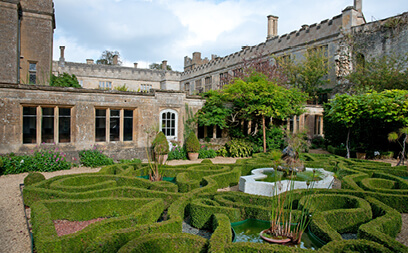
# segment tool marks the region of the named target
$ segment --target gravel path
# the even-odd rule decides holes
[[[31,246],[30,239],[26,224],[23,205],[19,185],[23,183],[25,178],[29,173],[21,173],[23,174],[9,175],[4,175],[0,177],[0,252],[25,253],[31,252]],[[69,170],[42,173],[47,179],[56,176],[60,175],[97,172],[101,168],[93,168],[77,167]]]
[[[24,210],[19,185],[23,183],[24,179],[29,173],[21,173],[23,174],[11,175],[6,175],[0,176],[0,252],[27,253],[31,252],[30,238],[28,233],[24,214]],[[42,173],[47,179],[56,176],[60,175],[98,172],[100,168],[95,168],[77,167],[69,170],[53,172]],[[400,234],[398,235],[397,240],[407,246],[408,246],[408,214],[402,214],[402,224],[403,226]],[[198,234],[204,237],[209,235],[203,231],[197,231],[186,224],[184,224],[184,232]],[[211,160],[215,163],[235,163],[236,159],[232,158],[222,158],[218,157]],[[189,161],[169,161],[168,165],[188,164],[201,162],[201,159],[193,162]],[[225,190],[237,190],[236,187],[230,187],[233,189],[222,189]]]

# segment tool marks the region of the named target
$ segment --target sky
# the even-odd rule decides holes
[[[54,43],[53,56],[54,60],[58,60],[60,56],[59,46],[65,46],[65,61],[86,63],[86,59],[100,59],[103,50],[118,51],[124,66],[133,67],[133,63],[138,63],[138,68],[147,68],[150,63],[160,63],[166,59],[175,71],[183,71],[185,56],[192,57],[192,52],[201,52],[202,56],[210,58],[214,54],[222,57],[238,51],[245,45],[253,46],[265,41],[267,33],[267,15],[278,16],[278,36],[300,29],[303,24],[311,25],[338,15],[348,6],[353,6],[353,0],[213,0],[54,0],[56,20],[56,28],[54,32]],[[408,0],[362,0],[363,13],[367,22],[378,20],[397,15],[408,11]]]

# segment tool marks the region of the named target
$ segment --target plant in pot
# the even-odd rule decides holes
[[[156,161],[160,164],[164,164],[166,161],[168,156],[169,150],[169,145],[167,140],[163,132],[161,130],[156,136],[152,143],[153,147],[153,150],[155,154]]]
[[[186,148],[188,155],[189,160],[195,160],[197,159],[199,154],[200,144],[198,139],[194,132],[190,132],[186,140]]]

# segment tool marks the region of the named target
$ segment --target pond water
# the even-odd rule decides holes
[[[268,243],[261,239],[259,235],[261,231],[270,228],[270,221],[266,221],[250,219],[243,221],[234,223],[231,223],[231,227],[232,227],[235,233],[234,242],[245,242],[264,243]],[[310,232],[309,232],[307,228],[302,237],[301,243],[298,245],[292,245],[286,244],[287,246],[300,248],[307,249],[313,249],[315,250],[321,248],[325,243],[321,241]]]
[[[268,176],[266,178],[255,180],[258,181],[271,182],[275,182],[283,180],[290,180],[292,175],[288,175],[282,171],[268,170],[262,173]],[[296,181],[317,181],[322,180],[323,176],[322,172],[317,171],[316,170],[314,174],[313,171],[305,171],[303,172],[299,172],[295,174],[293,180]]]

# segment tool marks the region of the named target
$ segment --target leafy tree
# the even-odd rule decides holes
[[[221,91],[215,90],[211,90],[203,94],[203,96],[206,100],[204,106],[200,109],[196,115],[196,117],[200,126],[212,126],[216,125],[223,129],[228,128],[227,119],[232,113],[232,109],[226,106],[227,101],[225,97]]]
[[[295,58],[291,58],[288,56],[274,57],[280,70],[285,74],[288,81],[291,85],[300,89],[304,92],[308,93],[311,98],[316,99],[318,94],[322,87],[330,82],[327,76],[331,67],[328,60],[327,51],[324,47],[315,48],[309,49],[305,52],[302,59],[298,60]]]
[[[162,65],[163,67],[162,63],[158,64],[159,63],[153,63],[149,65],[149,69],[163,70],[162,69]],[[167,64],[166,69],[171,71],[172,69],[172,68],[169,64],[168,66]]]
[[[295,88],[287,89],[272,82],[268,81],[266,76],[255,72],[244,80],[242,79],[237,79],[232,83],[226,86],[223,92],[227,99],[232,102],[234,106],[234,110],[238,111],[241,115],[245,115],[250,119],[258,117],[262,117],[263,144],[264,152],[266,152],[266,130],[265,117],[275,118],[283,120],[293,115],[298,115],[303,112],[303,108],[307,98],[307,95]]]
[[[68,73],[64,73],[57,76],[56,77],[53,73],[51,76],[50,82],[50,86],[61,87],[68,87],[81,88],[81,87],[75,75],[74,74],[70,75]]]
[[[347,139],[346,141],[347,157],[350,158],[350,147],[349,145],[351,129],[359,123],[361,125],[362,121],[380,122],[384,125],[388,123],[398,123],[399,125],[408,126],[408,90],[386,90],[380,93],[374,92],[364,94],[350,95],[347,94],[339,95],[332,99],[327,107],[326,117],[329,117],[331,121],[346,128],[347,130]],[[377,126],[377,128],[384,127],[382,126]]]
[[[404,165],[405,156],[406,152],[406,143],[408,143],[408,127],[404,127],[398,130],[400,131],[397,132],[392,132],[388,134],[388,140],[394,142],[398,142],[402,148],[401,154],[401,158],[397,165],[397,166],[401,164],[401,163]],[[403,136],[403,140],[401,144],[398,140],[402,137],[400,136]]]
[[[371,60],[365,61],[363,55],[357,55],[355,58],[355,70],[349,74],[346,78],[350,82],[349,91],[354,92],[359,92],[370,89],[380,92],[387,89],[408,89],[408,53],[404,55],[389,54],[391,55],[383,55],[379,57],[373,58]]]
[[[116,54],[118,56],[118,60],[117,64],[120,65],[122,64],[122,61],[120,59],[120,53],[117,51],[113,51],[105,50],[102,54],[100,58],[96,62],[96,64],[107,65],[113,65],[113,59]]]

